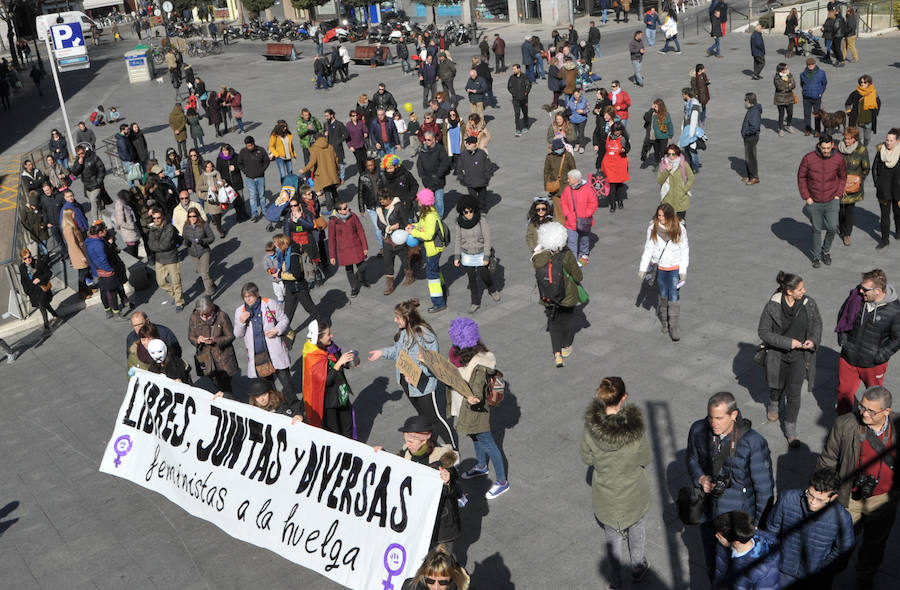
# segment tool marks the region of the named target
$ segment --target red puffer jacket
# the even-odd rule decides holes
[[[814,202],[825,203],[843,194],[846,186],[847,174],[844,158],[833,148],[828,158],[823,155],[817,146],[813,151],[806,154],[801,161],[797,174],[798,186],[801,198],[805,201],[811,198]]]
[[[336,260],[337,266],[345,266],[362,263],[366,258],[368,247],[365,233],[359,218],[355,213],[351,212],[349,217],[346,221],[334,216],[329,219],[328,226],[328,241],[329,259]]]
[[[628,142],[623,135],[617,138],[612,135],[608,135],[606,142],[606,154],[603,159],[601,166],[601,170],[611,183],[624,183],[628,181],[629,177],[627,153],[629,148]]]

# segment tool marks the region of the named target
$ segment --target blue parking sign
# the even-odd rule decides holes
[[[70,22],[54,25],[51,28],[52,38],[54,47],[57,51],[82,48],[82,50],[85,46],[81,23],[77,22]]]

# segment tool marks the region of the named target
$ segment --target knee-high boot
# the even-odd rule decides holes
[[[680,313],[680,303],[669,302],[668,307],[668,313],[669,335],[673,341],[677,341],[681,339],[678,332],[678,325]]]
[[[669,304],[668,299],[660,297],[658,303],[658,316],[661,322],[661,333],[666,334],[669,330]]]

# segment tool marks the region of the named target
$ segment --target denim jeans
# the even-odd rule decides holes
[[[493,463],[497,482],[506,482],[506,474],[502,455],[490,431],[481,433],[469,435],[473,442],[476,455],[477,467],[486,467],[488,464],[488,460]]]
[[[567,228],[567,248],[577,257],[582,256],[587,257],[589,253],[589,232],[581,232]]]
[[[698,172],[700,167],[700,163],[698,151],[694,148],[690,148],[689,145],[684,147],[684,151],[687,156],[687,158],[693,172],[696,173]]]
[[[541,78],[545,78],[546,76],[545,68],[544,63],[542,57],[538,57],[535,63],[536,72],[536,76]]]
[[[405,73],[412,72],[414,68],[410,63],[410,58],[400,58],[402,72]]]
[[[378,150],[379,159],[383,157],[388,154],[396,154],[396,148],[392,145],[382,144],[382,148]]]
[[[440,187],[442,188],[434,189],[433,191],[435,199],[435,208],[439,216],[443,219],[444,213],[444,187]]]
[[[670,42],[675,44],[675,52],[680,52],[680,44],[678,40],[677,35],[676,35],[671,38],[666,38],[664,46],[661,51],[668,52],[669,48]]]
[[[604,8],[603,10],[602,8],[602,23],[605,24],[606,24],[608,19],[607,17],[608,13],[608,9]]]
[[[438,307],[444,307],[446,303],[444,296],[444,292],[443,281],[440,270],[440,253],[435,255],[426,257],[426,276],[428,284],[429,293],[433,306]]]
[[[263,176],[258,178],[246,178],[245,182],[247,190],[247,200],[250,206],[250,213],[254,218],[257,214],[262,215],[265,207],[264,197],[265,189],[265,180]]]
[[[812,223],[812,246],[810,254],[814,260],[821,260],[824,254],[829,253],[837,230],[840,204],[840,199],[833,199],[824,203],[815,202],[811,205],[807,204],[804,211]],[[822,236],[823,228],[825,232],[824,241]]]
[[[283,179],[288,175],[292,174],[292,162],[290,159],[282,158],[274,158],[279,171],[280,178]]]
[[[641,61],[637,60],[632,60],[631,64],[632,63],[634,74],[635,83],[639,85],[639,86],[643,86],[643,78],[641,74]]]
[[[532,64],[526,64],[525,68],[525,72],[529,79],[532,83],[535,81],[535,66]]]
[[[656,32],[656,28],[651,28],[647,27],[645,33],[647,40],[649,46],[654,46],[655,42]]]
[[[679,269],[673,270],[658,270],[657,279],[656,281],[658,288],[660,298],[668,299],[672,303],[678,302],[679,298],[679,290],[676,288],[679,281]]]
[[[69,161],[68,157],[65,157],[61,158],[56,158],[56,162],[60,165],[67,171],[69,170]]]
[[[377,213],[376,209],[366,209],[365,211],[373,226],[375,235],[379,246],[379,250],[383,248],[383,238],[382,233],[377,224]]]
[[[595,57],[598,58],[602,57],[602,55],[600,51],[600,47],[599,43],[593,45],[593,48],[595,53]]]
[[[713,44],[707,50],[717,56],[721,54],[720,41],[720,37],[714,37]]]

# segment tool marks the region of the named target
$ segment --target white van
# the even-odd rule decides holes
[[[91,37],[96,33],[98,35],[102,32],[102,28],[92,19],[83,12],[77,11],[64,11],[56,13],[40,15],[36,17],[35,22],[38,39],[42,41],[46,41],[46,33],[52,25],[58,24],[58,18],[62,16],[62,22],[80,22],[84,37]]]

